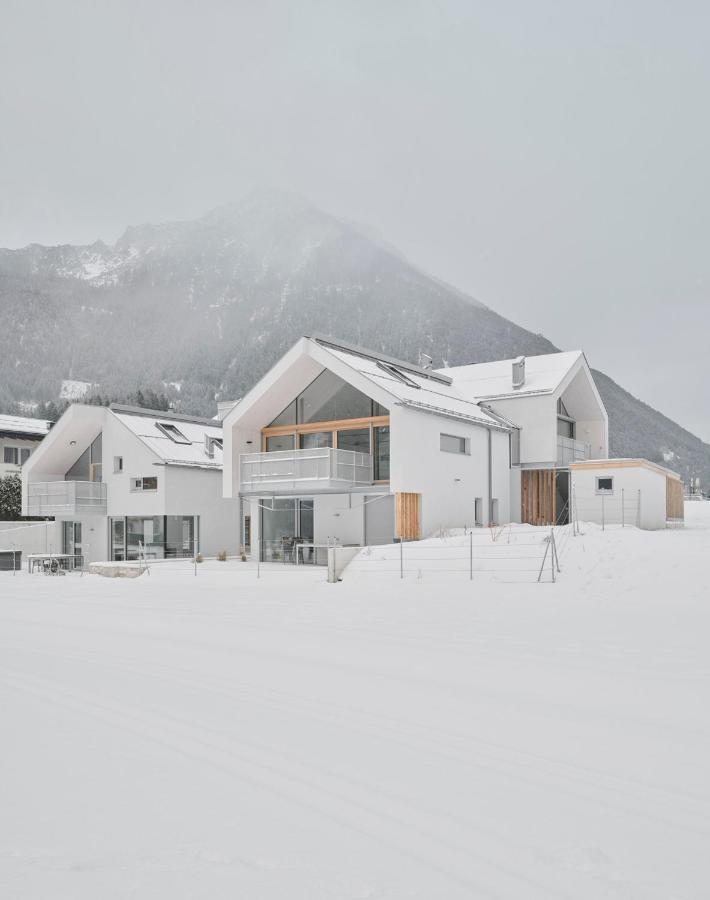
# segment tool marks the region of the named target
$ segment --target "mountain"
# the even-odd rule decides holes
[[[186,412],[214,413],[215,397],[239,398],[301,334],[318,331],[416,362],[420,350],[433,357],[435,367],[555,351],[551,342],[506,320],[481,303],[416,268],[369,229],[326,214],[296,196],[261,191],[238,203],[223,205],[198,220],[130,227],[112,247],[100,241],[86,246],[30,246],[0,253],[0,412],[58,398],[63,380],[97,386],[103,396],[124,396],[138,390],[160,392]],[[616,455],[643,455],[662,462],[664,452],[675,452],[674,467],[710,480],[710,447],[627,393],[601,373],[594,374],[610,414],[612,450]]]

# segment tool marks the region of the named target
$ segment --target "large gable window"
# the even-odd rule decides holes
[[[387,415],[387,410],[330,371],[325,370],[303,391],[271,422],[270,426],[305,424],[364,418]]]

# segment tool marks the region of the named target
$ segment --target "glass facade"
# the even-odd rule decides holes
[[[337,444],[340,449],[369,454],[371,452],[370,443],[370,427],[365,428],[349,429],[339,430],[337,434]]]
[[[387,410],[328,370],[324,370],[303,392],[270,423],[271,426],[304,424],[387,415]]]
[[[154,516],[152,517],[113,517],[110,522],[110,556],[113,561],[137,560],[141,553],[148,559],[190,558],[194,555],[196,542],[199,551],[199,517],[197,517],[198,535],[195,534],[195,516]]]
[[[316,432],[304,433],[300,435],[300,449],[306,449],[333,447],[333,433],[328,430],[323,432]]]
[[[266,439],[266,446],[265,448],[267,452],[286,451],[295,449],[295,434],[286,434],[284,435],[278,435],[268,436]]]
[[[374,437],[374,481],[389,481],[390,477],[390,430],[389,426],[378,426],[373,429]]]
[[[303,563],[316,562],[316,548],[301,545],[297,550],[297,545],[312,544],[314,540],[314,501],[310,499],[301,499],[279,498],[272,501],[264,501],[261,510],[261,536],[260,559],[265,562],[296,562],[296,553],[299,554],[298,561]],[[325,559],[318,559],[319,563]]]

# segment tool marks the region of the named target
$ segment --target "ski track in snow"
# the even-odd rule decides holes
[[[549,898],[683,900],[710,896],[706,859],[710,838],[708,610],[707,548],[710,537],[710,504],[687,504],[688,528],[655,533],[588,527],[584,536],[565,540],[560,581],[555,585],[497,584],[481,579],[425,583],[357,574],[327,586],[320,571],[264,570],[259,581],[251,564],[209,562],[198,568],[164,565],[135,581],[0,574],[0,773],[0,897],[37,898],[384,898]]]

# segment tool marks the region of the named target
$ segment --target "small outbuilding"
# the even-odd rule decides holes
[[[634,525],[647,530],[659,529],[684,521],[683,487],[680,475],[646,459],[604,459],[575,462],[569,465],[571,477],[571,499],[573,514],[577,520],[596,522],[600,524]]]

